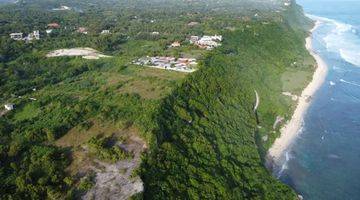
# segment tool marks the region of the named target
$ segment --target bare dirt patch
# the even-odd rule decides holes
[[[122,129],[117,126],[117,125],[109,123],[101,123],[94,121],[92,127],[87,130],[82,130],[76,127],[71,130],[64,136],[54,143],[59,146],[71,148],[71,152],[72,162],[66,170],[71,175],[80,179],[90,174],[95,174],[94,186],[82,196],[82,199],[87,200],[97,199],[102,200],[109,200],[127,199],[136,194],[143,191],[143,183],[140,177],[133,172],[141,165],[141,155],[147,148],[145,141],[138,136],[138,130],[133,127]],[[118,142],[114,145],[118,145],[124,150],[132,155],[132,157],[112,163],[108,163],[97,159],[89,150],[87,144],[90,138],[100,135],[111,136],[115,138],[122,138],[122,142]]]
[[[85,59],[98,59],[102,58],[111,57],[103,54],[94,49],[90,48],[72,48],[70,49],[61,49],[52,51],[47,54],[46,57],[53,57],[72,56],[80,56]]]
[[[136,136],[131,136],[126,144],[118,144],[127,151],[133,153],[134,157],[131,159],[123,160],[119,161],[114,164],[105,163],[97,160],[93,161],[98,165],[93,165],[92,169],[96,174],[95,182],[95,186],[84,195],[81,199],[88,200],[93,199],[106,200],[104,199],[117,200],[128,199],[135,194],[143,191],[143,183],[139,176],[133,174],[135,170],[139,167],[141,160],[141,153],[147,148],[145,142],[140,138]]]

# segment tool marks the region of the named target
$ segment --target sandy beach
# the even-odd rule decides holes
[[[320,56],[316,54],[312,48],[312,40],[311,35],[306,39],[306,48],[315,59],[317,63],[317,67],[312,80],[302,92],[302,93],[298,100],[298,104],[291,119],[281,130],[281,137],[277,138],[272,146],[268,152],[268,157],[270,160],[272,167],[280,165],[285,151],[292,143],[296,137],[299,133],[303,123],[304,116],[311,103],[311,98],[315,93],[321,86],[325,80],[327,72],[327,66]],[[312,33],[320,25],[321,21],[316,21],[316,24],[310,32]]]

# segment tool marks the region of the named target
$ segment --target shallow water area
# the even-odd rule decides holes
[[[313,34],[313,48],[327,63],[329,70],[324,84],[314,97],[311,105],[304,119],[304,124],[300,133],[294,143],[286,152],[282,168],[277,174],[280,179],[291,186],[306,199],[360,199],[360,72],[360,1],[350,0],[345,1],[335,0],[330,1],[320,0],[301,0],[297,2],[303,6],[306,13],[315,20],[321,20],[321,24]]]

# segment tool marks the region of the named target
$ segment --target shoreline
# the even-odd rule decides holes
[[[268,151],[267,156],[267,161],[269,164],[268,166],[274,169],[274,167],[280,167],[284,156],[284,153],[289,146],[291,145],[298,135],[301,129],[303,122],[304,117],[311,103],[309,100],[316,92],[320,88],[324,82],[327,74],[327,65],[321,57],[317,54],[315,52],[312,45],[312,35],[313,31],[317,29],[321,22],[317,20],[314,27],[310,31],[310,35],[306,39],[306,48],[309,52],[311,56],[313,56],[316,61],[317,66],[315,71],[313,75],[312,81],[305,87],[300,96],[296,107],[290,121],[287,122],[285,126],[282,127],[280,131],[281,133],[280,137],[277,138]]]

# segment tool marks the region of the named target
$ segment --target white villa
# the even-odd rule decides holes
[[[190,36],[190,44],[194,44],[199,40],[199,36]]]
[[[5,104],[5,106],[4,106],[6,110],[10,111],[14,109],[14,104]]]
[[[211,50],[216,47],[221,46],[221,43],[220,43],[223,39],[224,38],[220,35],[209,36],[205,35],[204,35],[203,37],[199,38],[199,36],[191,36],[190,39],[190,43],[193,44],[197,45],[198,47],[203,48],[209,50]]]
[[[110,30],[102,30],[101,34],[110,34]]]
[[[33,31],[33,33],[28,34],[28,36],[24,39],[30,41],[34,39],[39,40],[40,40],[40,35],[39,30],[35,30],[37,31]]]
[[[23,38],[23,33],[11,33],[10,35],[11,39],[16,40],[22,40]]]

